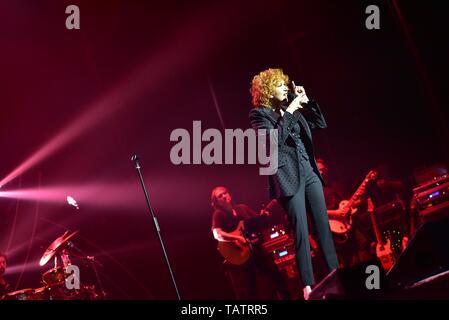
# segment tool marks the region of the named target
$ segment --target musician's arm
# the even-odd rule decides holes
[[[342,211],[338,209],[334,209],[336,210],[327,210],[328,216],[330,218],[338,218],[342,216]]]
[[[243,236],[241,236],[229,233],[224,231],[220,228],[214,228],[212,231],[215,239],[219,241],[238,241],[245,242],[245,240]]]

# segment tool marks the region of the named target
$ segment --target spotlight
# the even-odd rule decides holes
[[[69,196],[67,196],[67,200],[68,204],[73,206],[77,209],[79,209],[79,207],[76,201],[73,197]]]

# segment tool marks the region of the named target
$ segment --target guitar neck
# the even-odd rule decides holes
[[[265,206],[264,209],[268,211],[270,210],[277,205],[278,205],[278,203],[277,199],[273,199],[268,203],[269,204]]]
[[[383,244],[383,239],[382,241],[381,233],[379,228],[375,217],[375,212],[373,211],[371,211],[369,212],[372,224],[376,238],[376,239],[379,244]]]
[[[369,181],[369,179],[365,178],[365,179],[352,196],[348,201],[347,208],[352,208],[355,202],[356,201],[362,197],[365,192],[366,188],[366,185]]]

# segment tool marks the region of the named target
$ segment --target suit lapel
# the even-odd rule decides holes
[[[271,109],[269,108],[264,108],[266,107],[259,109],[266,114],[271,121],[276,125],[280,117],[280,115]]]
[[[277,124],[281,116],[270,108],[264,108],[266,107],[259,109],[266,114],[269,120],[273,122],[273,124]],[[308,125],[306,120],[299,110],[294,112],[299,114],[297,115],[302,127],[306,132],[307,136],[311,139],[312,139],[310,128]]]
[[[306,132],[306,133],[310,140],[312,140],[311,132],[307,122],[303,115],[302,115],[300,111],[295,111],[299,113],[299,117],[298,117],[300,124],[301,122],[302,127]]]

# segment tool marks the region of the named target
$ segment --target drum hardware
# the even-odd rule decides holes
[[[87,256],[78,248],[74,244],[72,240],[78,232],[78,230],[69,234],[67,230],[63,235],[54,240],[46,250],[40,260],[40,265],[44,266],[50,259],[54,258],[54,267],[43,274],[42,279],[44,287],[40,288],[39,292],[46,292],[45,296],[52,300],[80,300],[105,298],[106,294],[103,288],[97,269],[97,265],[102,266],[93,256]],[[80,289],[68,289],[66,282],[71,273],[67,272],[67,268],[72,265],[71,257],[79,259],[86,262],[94,272],[96,277],[97,283],[101,291],[100,295],[95,292],[95,286],[80,285]],[[62,266],[58,266],[58,256],[62,262]]]
[[[103,267],[103,265],[92,256],[85,255],[82,251],[75,246],[71,240],[74,238],[78,231],[70,233],[67,230],[63,235],[59,237],[48,246],[40,260],[39,265],[44,266],[52,259],[54,259],[54,266],[50,269],[44,272],[41,279],[42,287],[36,288],[27,288],[9,293],[0,298],[0,300],[91,300],[104,299],[106,295],[98,273],[97,266]],[[72,289],[67,286],[66,282],[73,273],[67,272],[67,268],[72,265],[71,258],[76,258],[84,262],[93,270],[100,293],[96,293],[96,285],[80,285],[79,289],[77,288]],[[58,265],[58,258],[62,261],[62,265]]]
[[[45,272],[42,277],[42,283],[47,286],[60,285],[64,285],[65,283],[66,277],[65,268],[61,267],[55,267]]]
[[[34,289],[30,288],[25,289],[20,290],[12,292],[11,292],[7,294],[2,298],[5,300],[34,300],[33,295],[34,297]]]
[[[64,257],[62,258],[63,262],[68,258],[67,255],[67,251],[64,252],[65,247],[71,238],[72,239],[78,232],[79,231],[72,232],[70,235],[68,230],[63,235],[59,237],[51,243],[44,253],[40,260],[39,265],[43,266],[48,263],[49,260],[54,257],[56,258],[56,254],[61,253]]]

